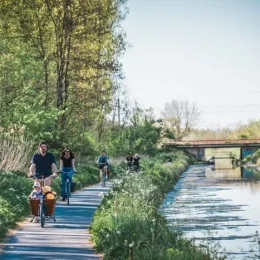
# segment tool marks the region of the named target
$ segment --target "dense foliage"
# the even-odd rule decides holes
[[[119,58],[125,49],[124,34],[120,27],[120,22],[127,12],[125,4],[127,0],[78,0],[72,1],[66,0],[2,0],[0,8],[0,127],[22,129],[27,136],[33,137],[36,141],[45,140],[54,147],[59,147],[63,144],[84,143],[88,145],[91,141],[91,132],[95,137],[101,134],[105,116],[111,111],[113,104],[113,98],[118,89],[118,81],[121,77],[121,67]]]

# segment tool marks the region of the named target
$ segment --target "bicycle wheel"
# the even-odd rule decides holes
[[[67,198],[67,205],[69,205],[70,193],[70,183],[67,179],[66,184]]]
[[[102,186],[105,187],[106,185],[106,175],[103,171],[102,176]]]
[[[40,207],[40,219],[41,227],[44,228],[45,224],[45,215],[44,206],[42,202],[39,207]]]

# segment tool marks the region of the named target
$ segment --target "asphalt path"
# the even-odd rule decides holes
[[[26,260],[30,259],[45,260],[54,259],[73,260],[79,260],[86,259],[93,260],[102,259],[102,256],[97,254],[93,248],[93,244],[91,243],[88,228],[91,223],[94,213],[99,204],[101,203],[103,194],[107,193],[112,184],[108,182],[107,187],[103,187],[99,184],[87,187],[72,194],[69,207],[65,202],[57,201],[55,211],[56,223],[52,220],[46,221],[44,228],[41,228],[40,223],[30,223],[31,218],[26,219],[24,222],[20,223],[16,230],[12,231],[1,244],[0,260],[5,260]]]

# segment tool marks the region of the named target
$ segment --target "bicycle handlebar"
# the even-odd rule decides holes
[[[39,177],[35,175],[32,175],[27,177],[30,178],[36,179],[40,181],[44,181],[50,178],[56,179],[55,178],[57,177],[52,175],[46,177],[45,178],[43,174],[41,177]]]
[[[56,173],[64,173],[62,172],[67,173],[77,173],[77,171],[71,171],[67,172],[63,171],[59,171]]]

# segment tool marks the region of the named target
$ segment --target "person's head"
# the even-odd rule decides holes
[[[138,156],[138,154],[135,154],[136,159]]]
[[[103,150],[101,153],[104,157],[106,155],[106,151]]]
[[[65,156],[65,155],[68,156],[72,156],[73,155],[72,150],[67,147],[68,148],[66,148],[62,151],[62,155]]]
[[[38,147],[40,153],[45,154],[47,152],[48,148],[47,144],[45,142],[41,142]]]
[[[35,182],[33,188],[37,190],[40,190],[41,188],[41,186],[39,182]]]

